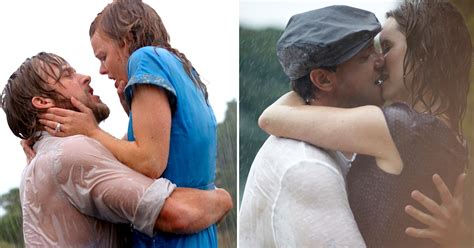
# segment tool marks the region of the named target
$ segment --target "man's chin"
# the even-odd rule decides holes
[[[107,105],[101,103],[97,105],[93,110],[94,115],[97,122],[98,123],[99,123],[103,121],[108,118],[109,114],[110,114],[110,110]]]

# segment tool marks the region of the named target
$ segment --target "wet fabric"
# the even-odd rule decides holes
[[[81,135],[72,136],[64,138],[53,137],[43,131],[42,137],[34,146],[37,155],[24,170],[20,187],[20,195],[23,217],[23,230],[26,247],[120,247],[120,240],[118,226],[113,223],[132,223],[134,227],[146,233],[152,234],[154,225],[166,198],[171,194],[176,186],[166,179],[153,180],[134,171],[117,161],[111,153],[97,141]]]
[[[271,247],[366,247],[358,230],[347,199],[344,176],[351,163],[341,153],[320,149],[300,141],[270,136],[256,155],[248,176],[239,213],[239,246],[244,247],[266,248]]]
[[[426,228],[423,224],[416,221],[404,212],[405,205],[410,204],[424,211],[424,207],[418,204],[410,196],[411,192],[416,189],[440,203],[439,195],[432,181],[433,174],[438,173],[447,184],[452,193],[458,175],[462,172],[467,164],[467,148],[460,144],[452,130],[433,115],[418,113],[403,103],[396,103],[382,109],[392,137],[401,157],[404,167],[400,175],[393,175],[384,172],[377,167],[374,158],[362,155],[358,155],[348,174],[348,188],[350,205],[361,233],[368,247],[438,247],[433,241],[426,239],[418,239],[408,236],[404,232],[407,227]]]
[[[129,80],[125,90],[126,101],[130,104],[133,98],[133,91],[140,85],[150,85],[162,88],[167,93],[172,112],[172,119],[169,154],[167,166],[162,176],[170,180],[180,187],[187,187],[207,190],[214,189],[215,171],[217,151],[216,121],[212,109],[207,103],[202,93],[186,73],[181,62],[176,56],[165,49],[156,47],[143,47],[134,52],[128,60],[128,74]],[[181,234],[157,233],[154,238],[150,238],[136,231],[133,239],[136,247],[217,247],[217,233],[215,224],[198,233],[187,235]],[[130,113],[130,117],[128,133],[128,140],[135,141],[133,126],[133,115],[138,113]],[[197,73],[193,70],[194,75],[198,77]]]

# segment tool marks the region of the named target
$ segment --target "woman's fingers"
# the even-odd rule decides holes
[[[405,231],[406,234],[413,237],[418,238],[430,239],[435,240],[435,241],[439,239],[439,235],[435,232],[431,230],[427,229],[419,229],[411,227],[408,227]]]
[[[462,215],[463,207],[464,180],[465,174],[463,173],[458,176],[457,182],[455,188],[455,193],[453,198],[453,196],[448,188],[440,176],[436,174],[432,178],[435,185],[439,193],[440,197],[442,201],[442,206],[444,206],[444,210],[445,211],[441,210],[445,217],[449,219],[453,218],[455,219]]]
[[[418,221],[428,226],[433,227],[440,227],[439,223],[437,223],[436,219],[432,216],[422,212],[423,211],[421,211],[410,205],[409,205],[405,207],[405,212],[412,217]]]
[[[39,114],[38,117],[41,123],[41,120],[53,122],[55,122],[54,125],[56,125],[56,123],[61,123],[63,124],[69,122],[68,119],[69,121],[68,117],[66,117],[50,113],[42,113],[44,114]],[[53,128],[54,128],[54,126],[50,126]],[[43,122],[42,124],[44,124]]]
[[[442,212],[439,205],[433,200],[428,197],[422,193],[416,190],[412,192],[411,197],[423,206],[434,215],[438,216],[438,215],[442,214]]]
[[[463,174],[459,175],[457,180],[454,192],[454,198],[459,199],[461,202],[461,206],[463,202],[464,188],[465,179],[466,177],[466,173],[461,173]]]
[[[53,114],[59,116],[63,116],[63,117],[72,115],[77,112],[69,109],[66,109],[54,107],[55,108],[49,108],[46,113]]]
[[[39,122],[44,125],[45,130],[49,133],[54,136],[60,137],[64,137],[64,133],[65,135],[69,127],[65,124],[61,124],[60,122],[46,120],[44,119],[39,119]]]
[[[81,102],[74,97],[71,97],[71,102],[73,106],[77,108],[77,109],[83,113],[88,113],[92,112],[90,108],[89,108]]]
[[[438,174],[434,174],[432,178],[433,181],[439,193],[441,199],[443,203],[449,203],[453,198],[448,188],[444,182]]]
[[[50,126],[45,126],[44,129],[45,127],[45,131],[47,131],[50,135],[58,137],[65,137],[66,135],[62,132],[58,132],[54,129],[49,127]]]

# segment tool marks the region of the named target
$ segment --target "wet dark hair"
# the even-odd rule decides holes
[[[125,40],[129,41],[128,50],[130,55],[139,48],[147,46],[158,46],[164,48],[178,57],[181,61],[186,72],[196,85],[202,92],[207,102],[208,96],[207,87],[201,80],[199,76],[186,56],[170,45],[170,38],[160,17],[154,9],[140,0],[115,0],[104,8],[96,17],[90,26],[89,33],[91,39],[97,30],[99,30],[111,39],[115,41],[121,46],[125,45]]]
[[[36,55],[25,60],[22,64],[10,77],[3,90],[0,101],[2,108],[6,115],[7,121],[10,128],[14,135],[22,139],[30,139],[35,142],[40,136],[36,134],[41,130],[42,126],[39,122],[36,115],[42,111],[33,106],[32,101],[33,97],[38,96],[59,100],[61,96],[50,87],[51,83],[48,83],[48,79],[54,79],[55,83],[59,83],[63,73],[68,67],[68,63],[60,56],[50,53],[41,52]]]
[[[396,9],[386,13],[386,18],[393,17],[399,25],[399,29],[406,37],[407,49],[403,63],[405,85],[409,86],[413,104],[420,103],[424,104],[429,113],[437,115],[446,114],[453,129],[460,135],[462,134],[462,121],[467,105],[467,96],[469,89],[469,74],[471,66],[472,52],[471,38],[462,15],[448,0],[406,0]],[[414,76],[411,84],[407,84],[405,76],[410,73]],[[428,94],[432,95],[428,99]]]
[[[303,98],[306,103],[308,103],[312,100],[316,100],[318,98],[317,95],[320,91],[312,82],[310,76],[310,74],[308,74],[304,76],[295,80],[290,80],[291,89],[296,92],[299,96]],[[322,69],[327,70],[332,72],[336,72],[337,66],[331,66],[327,67],[320,67],[315,69]]]

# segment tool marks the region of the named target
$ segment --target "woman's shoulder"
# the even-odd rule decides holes
[[[164,59],[169,58],[174,56],[171,52],[164,48],[155,46],[146,46],[138,49],[132,53],[130,57],[132,60],[135,59],[150,58],[150,57],[158,59]]]
[[[456,136],[452,129],[444,122],[433,114],[424,112],[419,112],[415,110],[410,106],[405,103],[398,102],[389,105],[382,108],[390,133],[394,136],[394,140],[399,140],[399,139],[413,142],[413,139],[422,140],[433,142],[437,140],[451,141],[455,143]]]
[[[393,125],[401,127],[411,128],[412,129],[416,127],[430,127],[430,128],[446,126],[441,121],[433,115],[428,113],[421,113],[416,111],[412,107],[405,103],[401,102],[397,102],[383,107],[382,110],[389,126]]]
[[[396,102],[394,103],[389,104],[391,105],[387,105],[383,107],[382,106],[382,111],[383,111],[385,115],[411,115],[415,114],[415,113],[414,109],[407,104],[402,102]]]

